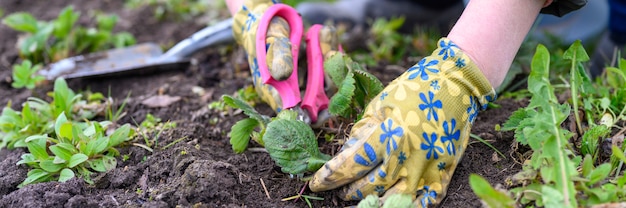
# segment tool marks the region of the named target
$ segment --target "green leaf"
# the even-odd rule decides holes
[[[47,158],[49,159],[42,160],[39,164],[40,168],[50,173],[55,173],[61,170],[64,166],[64,164],[57,164],[52,161],[55,159],[51,158]]]
[[[238,98],[235,98],[228,95],[223,95],[222,98],[224,101],[224,103],[234,108],[240,109],[248,116],[256,120],[263,126],[265,126],[268,122],[269,124],[269,120],[270,119],[265,116],[258,113],[254,108],[244,101]]]
[[[25,164],[31,164],[36,163],[38,162],[36,158],[31,154],[29,153],[28,153],[21,155],[21,157],[22,159],[16,163],[16,165]]]
[[[584,62],[589,60],[589,57],[584,48],[580,40],[577,40],[564,52],[563,57],[564,59],[568,59],[573,61],[574,62]]]
[[[82,153],[78,153],[73,155],[72,156],[69,161],[68,166],[69,168],[73,168],[78,165],[88,160],[88,156]]]
[[[265,147],[268,151],[271,157],[281,169],[283,172],[293,174],[301,174],[307,171],[315,171],[321,167],[324,163],[330,159],[330,156],[323,154],[319,151],[316,137],[310,126],[303,122],[298,120],[276,119],[268,124],[264,137]]]
[[[413,203],[412,196],[408,194],[394,194],[390,196],[386,199],[386,200],[382,207],[383,208],[409,208],[416,207],[415,203],[414,205]]]
[[[108,31],[106,32],[111,32],[116,24],[117,20],[118,17],[115,15],[107,15],[101,14],[96,16],[96,20],[98,27],[99,30]]]
[[[98,139],[92,140],[87,144],[89,145],[93,145],[92,154],[100,154],[104,152],[109,146],[108,147],[109,142],[109,138],[105,137],[99,137]]]
[[[346,77],[346,76],[348,72],[344,58],[345,54],[341,53],[336,53],[324,61],[324,73],[330,77],[333,82],[334,86],[340,86],[340,85]]]
[[[16,12],[4,18],[2,22],[13,29],[19,31],[24,32],[33,33],[37,32],[38,28],[38,24],[36,19],[30,14],[25,12]]]
[[[32,183],[41,181],[50,176],[50,173],[47,172],[41,169],[34,169],[30,171],[29,171],[27,175],[27,178],[17,187],[21,187],[20,188],[24,186]]]
[[[92,169],[95,170],[99,172],[105,172],[107,171],[115,168],[117,163],[116,164],[116,160],[114,157],[108,156],[107,157],[106,155],[101,158],[89,161],[89,164]]]
[[[110,139],[108,145],[108,147],[116,147],[122,143],[127,141],[132,138],[130,138],[131,128],[129,124],[124,124],[113,132],[109,137]]]
[[[56,20],[55,19],[52,23],[54,26],[54,36],[61,39],[66,38],[70,33],[75,23],[78,19],[80,15],[80,12],[74,12],[73,5],[72,7],[71,5],[66,7],[61,11]]]
[[[610,148],[612,148],[612,156],[616,157],[621,160],[621,161],[626,163],[626,157],[623,152],[620,148],[614,145]]]
[[[603,125],[593,125],[593,127],[592,127],[585,132],[582,138],[581,145],[581,154],[583,155],[590,154],[595,157],[598,149],[598,145],[601,138],[603,138],[609,134],[610,130],[607,126]]]
[[[360,208],[379,208],[381,203],[378,196],[374,194],[370,194],[358,203],[357,207]]]
[[[250,135],[259,124],[257,120],[251,118],[247,118],[239,121],[231,127],[230,136],[231,136],[230,141],[233,151],[238,154],[244,152],[248,145],[250,139]]]
[[[40,160],[44,160],[48,158],[49,156],[46,150],[47,141],[48,137],[43,135],[34,135],[26,138],[25,141],[27,145],[29,152],[34,155],[36,159]]]
[[[489,184],[489,182],[482,177],[476,174],[470,174],[469,180],[470,186],[475,194],[489,207],[500,207],[504,208],[507,207],[514,208],[516,203],[514,202],[516,201],[506,194],[495,189]]]
[[[75,177],[75,174],[71,169],[65,168],[62,170],[61,170],[58,181],[61,182],[65,182]]]
[[[590,186],[607,178],[611,171],[611,164],[607,163],[605,163],[597,167],[591,171],[589,177],[589,181],[586,183]]]
[[[331,97],[329,104],[328,110],[331,115],[337,115],[342,116],[348,118],[352,112],[352,108],[350,104],[352,103],[352,99],[354,95],[356,89],[355,84],[356,80],[354,78],[352,73],[349,73],[343,81],[339,86],[339,90],[335,95]]]
[[[66,161],[70,161],[71,158],[74,153],[71,149],[68,149],[64,146],[60,146],[62,145],[58,144],[57,145],[53,145],[49,147],[50,151],[60,158]],[[61,143],[61,144],[65,144],[66,143]]]
[[[380,80],[373,75],[365,71],[359,70],[353,70],[355,80],[358,91],[357,93],[362,94],[364,98],[359,101],[363,103],[359,106],[364,108],[367,103],[368,103],[381,92],[384,86]]]

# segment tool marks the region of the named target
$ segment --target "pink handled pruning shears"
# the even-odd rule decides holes
[[[296,10],[289,6],[282,4],[275,4],[266,11],[260,20],[256,38],[256,52],[262,83],[272,85],[278,92],[282,101],[283,109],[297,109],[299,103],[301,108],[307,111],[303,121],[314,123],[318,120],[320,113],[328,107],[329,99],[324,90],[324,80],[323,57],[320,47],[319,31],[323,27],[320,25],[315,25],[311,27],[307,33],[307,58],[309,63],[307,70],[307,84],[303,100],[301,97],[298,82],[297,68],[299,47],[303,31],[303,25],[301,17]],[[294,71],[288,79],[281,81],[277,81],[270,75],[266,61],[266,34],[271,20],[275,15],[284,18],[289,25],[291,33],[290,40],[292,44],[293,66]]]

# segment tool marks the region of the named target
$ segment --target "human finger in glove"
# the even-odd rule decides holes
[[[264,61],[257,60],[257,33],[261,19],[265,13],[277,1],[267,0],[247,0],[245,1],[240,1],[241,5],[239,10],[234,14],[233,33],[237,42],[245,48],[252,75],[254,87],[264,102],[265,102],[278,112],[282,107],[281,98],[278,92],[271,86],[263,83],[261,79],[260,63],[266,63],[269,72],[272,78],[278,81],[286,80],[291,76],[297,64],[297,48],[300,40],[292,42],[290,38],[291,29],[289,23],[283,18],[279,16],[273,16],[265,34],[266,50],[266,57]]]
[[[502,81],[520,45],[542,7],[546,4],[545,0],[531,0],[527,1],[509,0],[494,1],[484,0],[472,0],[447,38],[443,38],[438,41],[438,47],[431,55],[424,58],[393,81],[368,105],[361,120],[356,123],[352,129],[350,137],[340,152],[316,172],[310,183],[311,191],[323,191],[344,186],[342,197],[346,200],[360,200],[370,194],[383,196],[383,200],[393,194],[399,193],[413,195],[416,206],[425,207],[439,203],[445,197],[447,188],[455,169],[460,161],[468,142],[471,126],[480,109],[484,109],[487,103],[494,100],[496,96],[493,86],[498,86]]]

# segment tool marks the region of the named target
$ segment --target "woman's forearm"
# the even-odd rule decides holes
[[[464,11],[462,15],[450,32],[448,38],[454,42],[471,57],[478,66],[494,88],[497,88],[503,80],[521,44],[539,13],[542,7],[546,4],[546,0],[471,0]]]
[[[242,7],[243,3],[244,0],[225,0],[227,6],[231,14],[232,15],[233,15]]]

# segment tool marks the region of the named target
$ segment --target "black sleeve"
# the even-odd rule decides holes
[[[554,0],[550,5],[546,7],[541,10],[541,13],[554,15],[560,17],[572,11],[577,10],[586,5],[587,1],[588,0]]]

